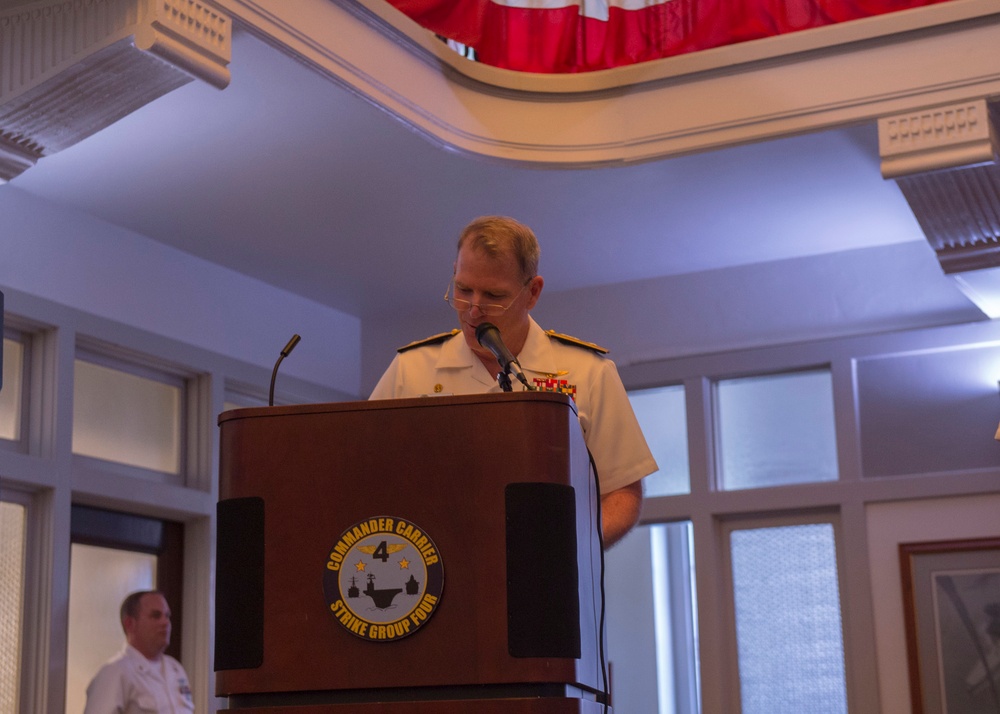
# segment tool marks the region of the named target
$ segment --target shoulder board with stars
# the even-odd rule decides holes
[[[429,345],[438,344],[459,333],[461,331],[457,328],[447,332],[441,333],[419,340],[410,343],[401,347],[397,348],[397,353],[401,353],[416,348]]]
[[[568,335],[557,333],[553,330],[548,330],[544,333],[550,337],[566,344],[569,344],[589,349],[600,354],[606,354],[610,351],[594,343],[584,341]]]

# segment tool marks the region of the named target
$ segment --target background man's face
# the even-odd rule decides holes
[[[149,593],[141,597],[139,612],[136,618],[126,617],[125,628],[129,643],[148,658],[152,659],[162,654],[170,642],[171,628],[171,611],[164,597],[156,593]]]

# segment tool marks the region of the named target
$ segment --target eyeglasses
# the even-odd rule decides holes
[[[460,312],[465,312],[473,307],[477,307],[483,315],[493,317],[499,316],[505,313],[517,300],[527,287],[530,282],[530,280],[523,285],[521,289],[506,306],[489,303],[482,304],[473,302],[459,298],[454,295],[455,288],[453,279],[449,284],[445,294],[444,299],[451,307]]]

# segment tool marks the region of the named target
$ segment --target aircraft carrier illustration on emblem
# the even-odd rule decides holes
[[[368,582],[363,594],[371,598],[374,604],[375,608],[382,610],[390,608],[396,595],[404,591],[402,588],[396,588],[376,589],[374,584],[375,578],[375,574],[368,574],[367,578]],[[355,597],[349,594],[348,597]]]

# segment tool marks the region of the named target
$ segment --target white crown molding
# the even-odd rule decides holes
[[[197,78],[221,88],[228,84],[231,47],[231,18],[201,0],[41,0],[0,11],[0,178],[9,179],[30,167],[41,157],[66,148],[168,92]]]
[[[605,165],[650,160],[867,121],[921,107],[1000,95],[1000,55],[991,49],[1000,44],[1000,0],[960,0],[883,17],[749,43],[590,76],[543,77],[480,67],[475,78],[456,70],[453,58],[431,40],[416,41],[384,18],[346,0],[210,0],[256,34],[387,111],[441,147],[494,159],[542,165]]]

